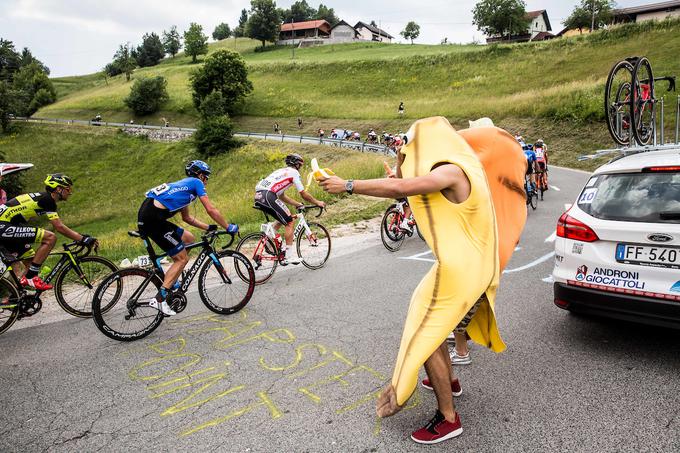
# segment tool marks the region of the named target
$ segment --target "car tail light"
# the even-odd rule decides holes
[[[554,299],[554,301],[555,305],[561,308],[563,308],[565,309],[569,307],[569,302],[559,299]]]
[[[680,166],[654,166],[652,167],[647,167],[642,170],[642,172],[676,172],[680,171]]]
[[[595,232],[588,226],[582,222],[579,221],[570,216],[566,212],[558,219],[556,234],[559,237],[587,242],[593,242],[599,240],[599,238]]]

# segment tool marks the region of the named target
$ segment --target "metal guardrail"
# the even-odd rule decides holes
[[[235,132],[234,137],[261,139],[280,142],[322,145],[356,150],[362,152],[370,152],[388,155],[393,157],[397,156],[394,151],[384,145],[358,141],[327,138],[311,137],[299,135],[287,135],[267,133],[245,132]],[[169,127],[129,123],[108,122],[104,121],[53,119],[49,118],[27,117],[16,117],[11,119],[17,121],[56,124],[74,124],[90,126],[119,127],[143,129],[185,132],[195,132],[196,128],[174,127]]]

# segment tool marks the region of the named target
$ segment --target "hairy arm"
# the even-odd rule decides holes
[[[66,226],[59,218],[50,221],[53,226],[57,232],[75,241],[80,241],[83,239],[83,235],[80,234]]]

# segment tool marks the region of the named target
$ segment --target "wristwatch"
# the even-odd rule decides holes
[[[350,179],[346,181],[345,188],[346,192],[351,195],[353,193],[354,181],[353,179]]]

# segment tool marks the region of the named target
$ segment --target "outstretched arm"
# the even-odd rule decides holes
[[[354,181],[353,193],[361,194],[385,198],[401,198],[409,196],[438,192],[449,188],[455,192],[466,187],[469,192],[469,182],[466,175],[457,165],[446,164],[433,169],[428,175],[411,178],[390,178]],[[346,191],[346,180],[333,176],[319,183],[327,192],[338,194]]]
[[[68,227],[58,218],[50,221],[54,227],[56,231],[72,240],[77,241],[82,241],[84,236]]]

